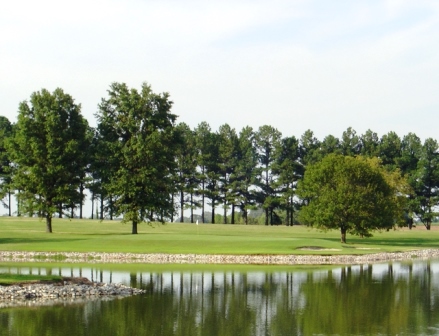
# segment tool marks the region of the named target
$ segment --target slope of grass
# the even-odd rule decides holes
[[[50,275],[45,276],[43,275],[26,275],[18,274],[0,273],[0,285],[4,286],[6,285],[10,285],[18,283],[35,282],[58,282],[62,280],[62,276]]]
[[[18,218],[0,217],[0,250],[17,251],[41,251],[110,252],[225,254],[360,254],[393,251],[403,251],[424,248],[439,248],[439,231],[413,230],[394,230],[387,232],[376,232],[373,237],[364,239],[348,235],[348,244],[341,244],[339,231],[322,232],[307,227],[299,226],[288,227],[282,226],[261,226],[196,224],[139,224],[139,235],[131,235],[131,226],[117,221],[112,221],[53,219],[53,234],[45,234],[45,222],[35,218]]]

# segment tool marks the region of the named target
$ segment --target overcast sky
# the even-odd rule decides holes
[[[45,88],[51,91],[60,87],[82,105],[82,113],[95,126],[94,113],[111,82],[125,82],[131,87],[140,88],[142,82],[148,82],[155,92],[169,92],[174,103],[173,112],[179,116],[178,121],[188,123],[192,128],[206,120],[215,131],[221,124],[228,123],[238,131],[247,124],[256,128],[265,124],[276,127],[283,135],[300,137],[306,129],[312,129],[320,140],[329,133],[338,137],[350,126],[360,134],[370,128],[380,136],[392,130],[402,136],[412,131],[422,138],[431,137],[438,139],[439,111],[439,0],[332,0],[273,0],[269,1],[249,0],[188,0],[86,0],[66,1],[44,0],[3,1],[0,12],[0,113],[15,122],[19,102],[28,99],[32,92]]]

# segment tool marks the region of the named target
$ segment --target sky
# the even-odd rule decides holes
[[[81,0],[71,1],[39,0],[2,1],[0,15],[0,113],[12,121],[16,120],[19,103],[43,88],[52,91],[60,87],[82,105],[82,112],[92,126],[96,125],[95,115],[99,101],[105,97],[111,82],[123,82],[131,87],[140,89],[142,82],[150,83],[154,92],[169,92],[177,118],[194,129],[201,121],[208,121],[213,131],[226,122],[239,132],[246,125],[256,129],[263,125],[272,125],[284,135],[300,137],[308,128],[321,140],[329,134],[339,137],[350,126],[360,135],[370,129],[382,135],[394,130],[400,137],[412,131],[422,139],[429,137],[439,139],[436,131],[439,119],[439,1],[435,0],[270,0],[179,0]]]

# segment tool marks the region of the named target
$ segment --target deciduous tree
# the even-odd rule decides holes
[[[85,141],[88,126],[87,121],[82,117],[80,105],[75,104],[73,98],[58,87],[52,94],[46,88],[32,94],[29,103],[25,101],[19,105],[19,113],[13,140],[10,147],[12,160],[16,165],[13,178],[13,185],[21,191],[19,196],[28,212],[35,212],[46,219],[46,232],[52,232],[52,217],[60,204],[69,204],[74,200],[80,199],[79,190],[84,162],[80,159],[83,142]]]
[[[364,236],[369,236],[372,230],[387,229],[392,227],[401,221],[403,217],[403,201],[406,196],[399,196],[398,189],[401,183],[396,183],[397,178],[388,175],[386,171],[380,167],[376,161],[359,157],[351,157],[331,154],[324,158],[321,162],[311,165],[307,168],[303,181],[299,182],[298,195],[309,200],[308,204],[301,209],[300,220],[305,224],[323,229],[339,229],[341,233],[341,242],[346,244],[346,233]]]
[[[173,211],[172,195],[175,191],[173,176],[175,168],[175,157],[177,142],[174,133],[176,116],[170,112],[172,105],[168,93],[156,94],[148,84],[144,83],[139,91],[135,89],[130,89],[125,83],[112,83],[108,92],[108,98],[102,99],[97,116],[100,128],[112,139],[117,139],[112,143],[108,143],[108,154],[118,161],[111,169],[111,176],[108,183],[109,190],[114,197],[116,215],[123,215],[123,220],[132,223],[132,233],[137,234],[138,223],[148,220],[162,220],[166,217],[170,217]]]

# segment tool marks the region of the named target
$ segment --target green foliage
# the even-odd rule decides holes
[[[273,167],[273,171],[277,174],[278,178],[275,184],[278,194],[279,192],[278,200],[280,209],[287,211],[282,221],[277,214],[276,224],[280,224],[279,220],[287,225],[293,225],[294,219],[295,203],[294,198],[296,191],[298,181],[303,175],[303,165],[299,162],[300,154],[300,150],[299,141],[294,137],[287,137],[282,139],[280,147],[280,152]]]
[[[218,134],[219,145],[218,152],[219,176],[221,200],[223,204],[224,214],[223,218],[226,225],[228,222],[227,211],[230,206],[232,207],[232,214],[231,221],[233,225],[235,222],[235,206],[237,190],[236,189],[235,178],[238,156],[238,137],[235,130],[227,124],[220,126]]]
[[[300,154],[301,162],[305,167],[310,164],[316,163],[321,159],[319,151],[321,145],[320,141],[316,138],[311,130],[306,130],[300,139]]]
[[[5,116],[0,116],[0,203],[5,207],[9,209],[9,216],[11,216],[11,195],[12,191],[11,182],[12,162],[11,161],[10,154],[7,149],[7,142],[9,142],[12,136],[13,132],[13,127],[9,120]],[[8,200],[9,201],[5,202],[5,196],[8,196]]]
[[[320,155],[323,157],[329,154],[334,153],[341,154],[342,149],[340,147],[340,140],[334,136],[333,135],[329,135],[324,138],[324,139],[321,144],[320,149]]]
[[[318,163],[308,167],[303,180],[299,185],[298,195],[307,201],[307,205],[302,208],[300,214],[300,222],[323,229],[340,229],[342,237],[342,242],[346,242],[346,232],[363,236],[370,236],[371,230],[387,229],[391,228],[400,221],[403,213],[403,206],[400,200],[405,198],[399,196],[401,184],[396,182],[396,178],[383,170],[378,164],[376,160],[365,159],[361,157],[356,158],[331,154]]]
[[[374,132],[369,129],[360,137],[361,147],[361,155],[362,155],[366,157],[378,157],[379,153],[379,139],[377,133]]]
[[[257,153],[259,160],[258,170],[259,170],[258,179],[256,184],[259,189],[258,196],[258,203],[265,209],[265,225],[273,224],[273,211],[279,204],[279,200],[277,196],[276,185],[277,176],[275,168],[275,164],[280,154],[281,141],[282,135],[278,130],[268,125],[264,125],[259,128],[255,136],[255,141]]]
[[[170,113],[172,104],[167,93],[156,95],[146,83],[139,91],[129,88],[124,84],[114,83],[99,106],[97,129],[90,128],[80,114],[80,105],[76,105],[71,97],[58,88],[52,94],[46,90],[32,94],[30,101],[20,103],[17,125],[13,125],[4,117],[0,116],[0,203],[11,210],[11,194],[17,194],[17,215],[46,217],[47,231],[51,232],[51,218],[57,212],[72,217],[77,207],[81,218],[85,187],[90,190],[94,208],[95,200],[101,201],[95,215],[103,219],[122,215],[125,221],[132,221],[134,233],[138,222],[173,219],[180,207],[180,221],[184,216],[184,210],[190,210],[192,222],[197,209],[201,208],[201,222],[206,222],[205,205],[210,205],[210,221],[215,222],[249,223],[259,221],[248,218],[248,211],[258,208],[264,210],[264,224],[294,223],[301,206],[308,204],[311,198],[299,197],[296,190],[307,169],[334,154],[378,158],[388,172],[401,172],[411,188],[401,188],[408,201],[404,205],[404,214],[409,225],[419,218],[429,230],[432,221],[438,216],[436,208],[439,203],[439,173],[437,140],[427,139],[423,145],[415,134],[410,133],[401,139],[394,131],[380,137],[369,129],[361,137],[349,126],[339,139],[331,134],[319,141],[309,129],[299,139],[292,136],[283,138],[279,131],[268,125],[261,126],[256,133],[251,127],[244,127],[239,134],[228,124],[221,125],[218,131],[212,131],[208,123],[202,122],[193,131],[184,122],[175,127],[176,116]],[[390,174],[386,178],[394,181],[394,185],[402,186],[398,178]],[[221,205],[224,211],[221,218],[214,213]],[[368,230],[357,229],[359,235],[369,235]]]
[[[31,95],[30,102],[23,101],[19,107],[19,113],[13,139],[9,147],[10,157],[16,166],[14,171],[13,182],[14,187],[21,191],[18,196],[26,212],[46,218],[47,232],[52,232],[51,220],[59,205],[81,201],[79,189],[83,175],[85,161],[83,158],[84,142],[87,136],[88,122],[82,117],[80,105],[75,104],[73,98],[58,88],[52,93],[44,89]]]
[[[250,127],[244,127],[239,134],[238,140],[237,161],[236,167],[234,173],[234,186],[236,201],[241,211],[245,225],[249,223],[248,211],[254,207],[256,203],[256,197],[255,192],[252,188],[257,182],[257,167],[258,159],[255,144],[255,135],[253,129]]]
[[[212,134],[210,126],[205,122],[201,122],[194,131],[195,135],[196,151],[197,151],[196,156],[197,163],[199,170],[197,175],[197,179],[199,183],[199,186],[197,194],[201,197],[201,218],[203,223],[207,221],[205,217],[205,199],[208,194],[207,183],[207,175],[209,163],[211,159],[213,159],[211,150],[212,138]]]
[[[439,146],[436,140],[429,138],[425,140],[425,141],[420,152],[419,160],[417,163],[417,169],[413,175],[411,181],[413,185],[415,193],[415,197],[411,203],[413,211],[417,214],[419,218],[424,224],[429,231],[431,223],[438,213],[435,208],[439,203]]]
[[[173,204],[171,195],[175,192],[173,177],[176,164],[175,157],[177,142],[177,137],[174,131],[176,115],[170,113],[172,104],[167,93],[155,94],[147,84],[143,84],[140,91],[128,88],[126,84],[113,83],[108,92],[108,98],[102,100],[97,117],[99,122],[98,129],[107,141],[107,155],[112,157],[112,162],[106,187],[114,197],[115,213],[123,216],[123,220],[132,223],[132,233],[137,234],[137,223],[144,221],[163,220],[167,217],[171,217],[173,212]]]
[[[395,170],[398,166],[398,160],[401,155],[401,140],[395,132],[392,131],[382,136],[379,145],[379,157],[383,165],[389,170]]]
[[[358,155],[360,154],[361,150],[361,141],[359,137],[358,135],[357,137],[356,131],[350,127],[345,131],[343,132],[342,137],[341,146],[341,151],[343,155],[353,156]]]
[[[183,211],[188,208],[191,210],[191,218],[193,222],[193,211],[196,204],[194,197],[198,181],[197,170],[196,172],[197,164],[197,151],[195,133],[190,129],[188,125],[184,123],[181,123],[176,126],[176,135],[178,138],[176,152],[176,161],[177,165],[175,175],[175,184],[178,190],[180,201],[180,222],[184,222],[184,215]]]

